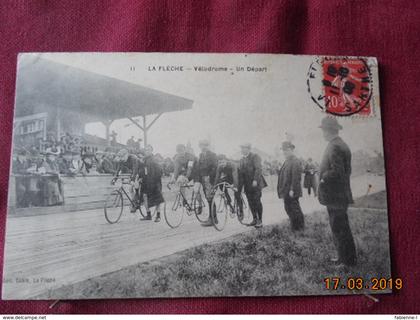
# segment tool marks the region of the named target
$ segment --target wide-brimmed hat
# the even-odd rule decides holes
[[[335,117],[327,116],[322,119],[321,124],[319,127],[319,128],[324,129],[331,129],[340,130],[344,128],[339,124],[337,119]]]
[[[293,150],[295,148],[295,144],[294,146],[290,141],[286,141],[282,143],[282,150]]]
[[[239,146],[242,148],[246,148],[251,149],[252,148],[252,144],[248,142],[244,142],[246,143],[243,143]]]

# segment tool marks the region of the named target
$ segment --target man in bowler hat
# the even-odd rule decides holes
[[[241,191],[243,186],[253,218],[253,221],[247,226],[253,226],[257,228],[262,227],[262,222],[263,206],[261,201],[262,193],[262,189],[266,187],[267,184],[262,173],[262,168],[261,159],[258,154],[251,152],[252,146],[250,143],[245,143],[240,146],[242,157],[239,164],[239,186],[238,190]]]
[[[347,213],[348,205],[353,202],[352,194],[350,186],[351,164],[351,152],[348,146],[339,136],[339,132],[342,128],[335,117],[328,116],[322,119],[321,126],[324,138],[328,143],[320,167],[319,202],[327,207],[331,229],[333,234],[334,243],[338,252],[338,257],[331,259],[331,262],[341,265],[342,264],[349,266],[356,265],[357,261],[355,244],[349,224],[348,214]]]
[[[291,142],[287,141],[282,143],[282,149],[285,157],[285,161],[279,171],[277,190],[279,198],[284,200],[284,208],[290,220],[292,231],[304,230],[304,217],[300,206],[299,199],[302,195],[301,176],[302,178],[302,166],[298,158],[294,154],[294,150],[295,146]]]

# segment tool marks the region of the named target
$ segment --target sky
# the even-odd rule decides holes
[[[232,156],[238,154],[240,143],[247,142],[273,156],[276,150],[286,138],[286,133],[292,137],[298,156],[309,157],[320,160],[326,144],[318,127],[325,114],[312,101],[307,91],[306,79],[309,66],[315,57],[309,56],[258,54],[179,54],[97,53],[56,53],[52,54],[42,54],[43,58],[92,72],[123,80],[193,100],[192,109],[163,114],[150,130],[148,135],[149,143],[154,146],[154,150],[166,156],[174,154],[176,144],[189,142],[198,154],[198,140],[209,139],[215,152]],[[378,91],[376,86],[375,116],[370,118],[340,117],[339,120],[344,128],[341,134],[352,150],[382,151],[382,138]],[[128,120],[118,120],[111,125],[111,129],[118,133],[117,142],[125,143],[131,136],[142,138],[142,132]],[[105,138],[105,127],[100,123],[91,123],[86,126],[86,132]],[[194,66],[209,66],[234,68],[226,72],[199,72],[193,71]],[[267,72],[237,72],[236,67],[246,67],[250,66],[266,68]],[[183,66],[185,71],[148,71],[154,67],[159,70],[159,66]],[[148,122],[154,117],[149,115]]]

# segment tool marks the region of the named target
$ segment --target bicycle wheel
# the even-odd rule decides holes
[[[213,225],[216,229],[216,230],[221,231],[223,230],[226,224],[227,218],[229,213],[228,212],[229,210],[224,195],[220,192],[216,192],[212,200],[211,207],[211,218]]]
[[[198,193],[195,197],[193,194],[193,200],[192,207],[196,217],[199,222],[204,223],[209,221],[209,210],[206,210],[206,204],[205,206],[206,199],[202,199],[201,193]]]
[[[235,205],[236,213],[238,220],[241,224],[245,225],[249,224],[252,220],[252,215],[246,195],[242,194],[241,194],[239,198],[240,199],[235,199]]]
[[[181,201],[181,195],[179,194],[178,193],[174,201],[171,205],[166,208],[166,203],[164,203],[164,214],[165,220],[169,227],[173,228],[177,228],[182,222],[184,215],[184,208]]]
[[[123,197],[120,191],[114,189],[105,201],[104,206],[104,211],[105,217],[108,223],[112,224],[117,223],[120,219],[122,215],[123,209]]]

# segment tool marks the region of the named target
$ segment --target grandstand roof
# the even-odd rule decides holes
[[[46,111],[52,108],[59,108],[81,114],[84,122],[90,122],[131,118],[152,114],[159,114],[167,112],[178,111],[192,108],[192,100],[181,97],[122,80],[91,72],[41,58],[37,55],[28,55],[20,56],[17,83],[17,91],[15,111],[18,117]]]

